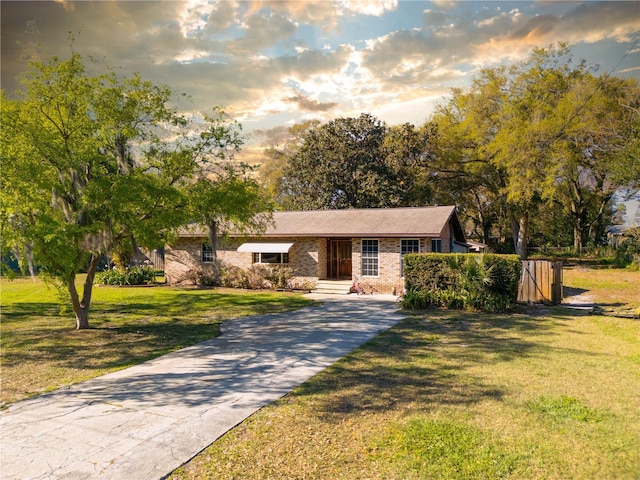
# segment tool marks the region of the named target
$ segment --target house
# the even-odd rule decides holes
[[[480,242],[469,240],[467,240],[468,248],[470,253],[485,253],[489,252],[489,246],[486,244]]]
[[[317,286],[319,281],[343,280],[348,286],[357,281],[375,291],[389,293],[403,290],[402,255],[407,253],[430,252],[468,252],[468,245],[454,206],[360,209],[276,212],[272,225],[260,236],[250,237],[235,235],[231,232],[219,240],[217,254],[219,263],[247,269],[254,264],[287,265],[295,272],[291,284]],[[181,283],[188,280],[190,270],[212,268],[212,252],[207,241],[207,231],[203,227],[191,226],[182,230],[177,241],[165,249],[165,274],[169,283]]]

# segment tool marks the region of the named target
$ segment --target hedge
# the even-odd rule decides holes
[[[429,253],[427,254],[408,254],[403,257],[406,290],[402,305],[406,308],[419,309],[432,305],[450,308],[478,310],[492,312],[500,312],[512,309],[516,305],[521,268],[521,261],[517,255],[476,254],[451,254]]]

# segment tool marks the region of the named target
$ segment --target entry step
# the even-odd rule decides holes
[[[338,294],[345,295],[349,294],[350,289],[353,285],[353,282],[349,280],[318,280],[314,293],[327,294]]]

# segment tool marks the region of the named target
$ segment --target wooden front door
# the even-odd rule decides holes
[[[330,279],[352,279],[352,244],[351,240],[329,240],[328,269],[328,275]]]

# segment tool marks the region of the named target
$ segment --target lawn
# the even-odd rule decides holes
[[[269,292],[265,293],[218,290],[180,289],[163,286],[149,287],[95,287],[90,314],[91,330],[75,331],[75,319],[70,311],[61,313],[56,291],[39,280],[21,279],[10,281],[2,279],[0,284],[2,317],[1,332],[2,343],[1,348],[2,385],[0,400],[2,405],[130,366],[219,335],[219,324],[234,317],[290,310],[307,305],[309,301],[300,295]]]
[[[477,479],[591,479],[598,478],[637,479],[640,467],[640,320],[599,315],[558,307],[527,307],[512,315],[495,315],[437,310],[410,314],[406,319],[236,427],[171,476],[172,480],[212,478],[223,479]],[[589,294],[595,302],[638,307],[640,300],[640,273],[626,270],[598,270],[577,269],[565,271],[565,283],[571,293]]]

